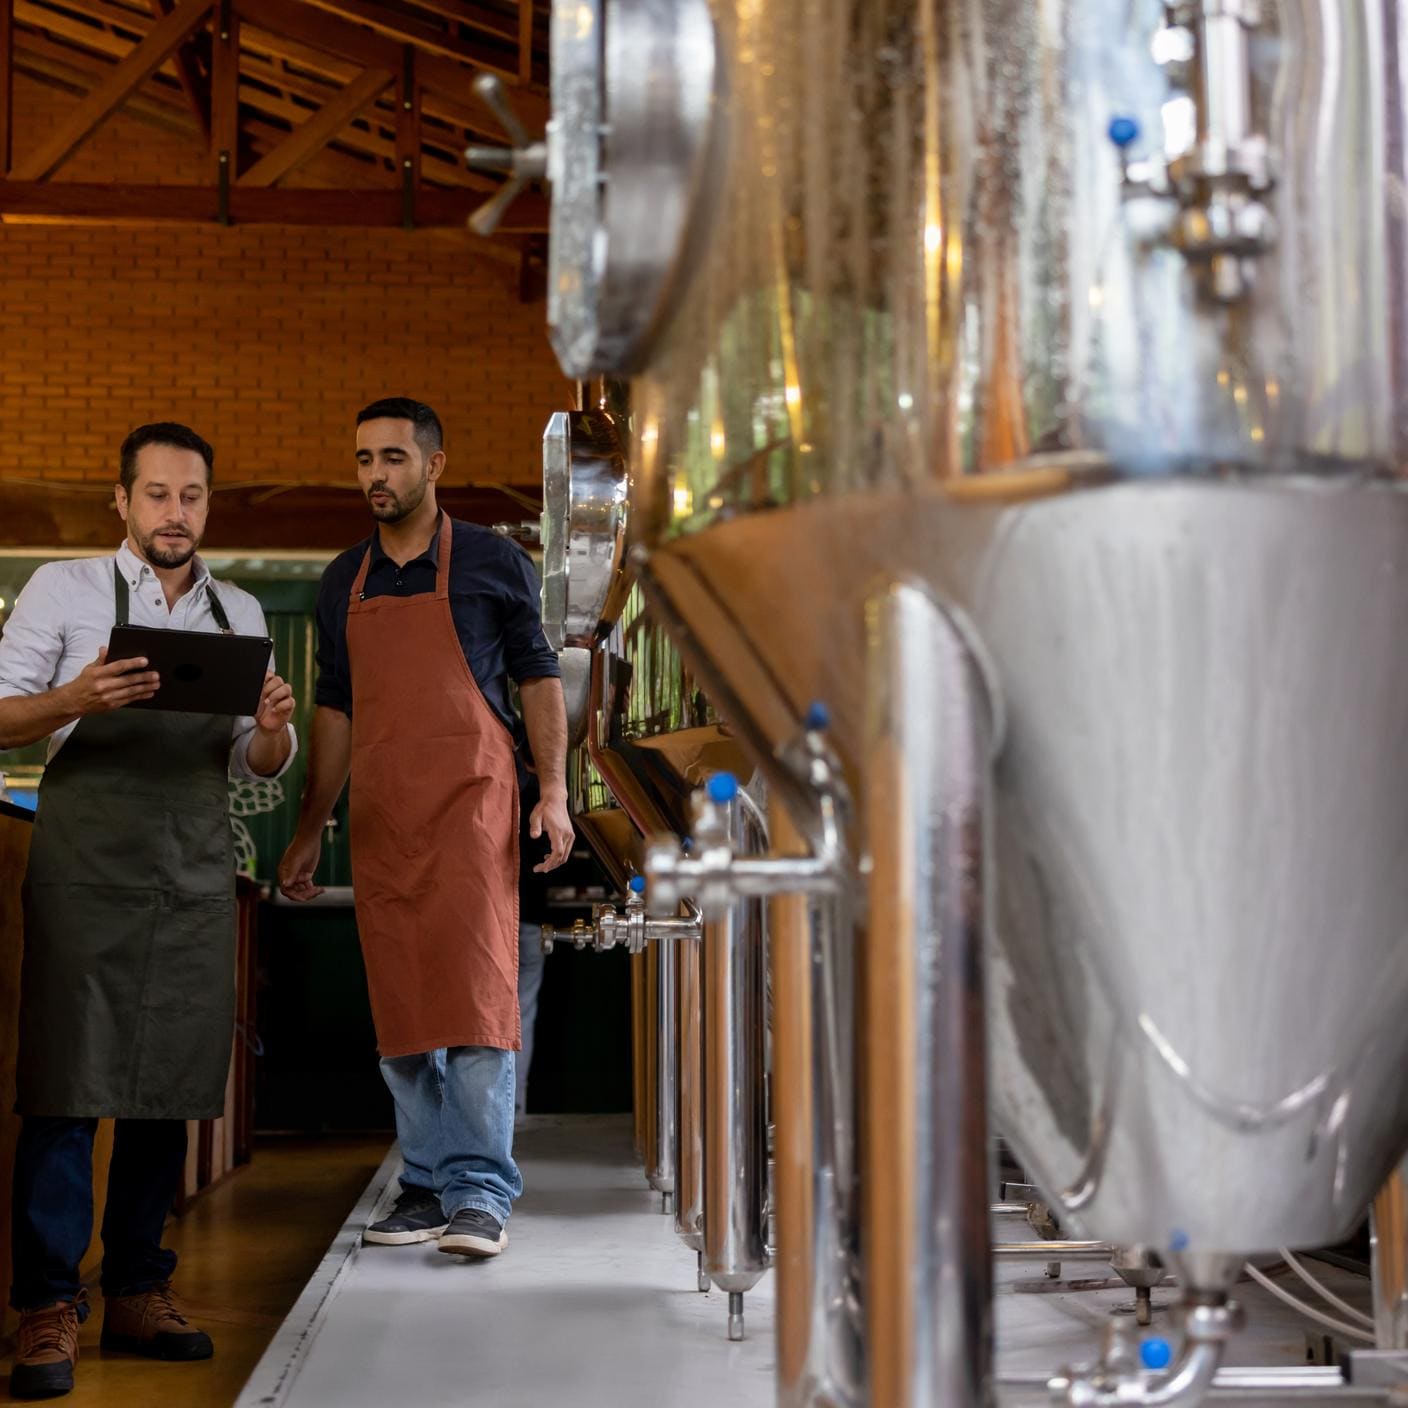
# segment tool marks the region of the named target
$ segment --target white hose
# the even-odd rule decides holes
[[[1374,1336],[1357,1327],[1338,1320],[1305,1303],[1279,1286],[1248,1262],[1245,1268],[1247,1274],[1268,1293],[1313,1321],[1320,1324],[1345,1337],[1373,1345]]]
[[[1289,1267],[1307,1284],[1332,1306],[1349,1316],[1352,1321],[1373,1331],[1375,1323],[1371,1316],[1357,1309],[1331,1291],[1301,1263],[1297,1257],[1286,1249],[1280,1249],[1279,1253]]]

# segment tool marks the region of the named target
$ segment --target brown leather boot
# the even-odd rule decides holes
[[[169,1281],[145,1292],[127,1296],[106,1298],[103,1327],[100,1342],[102,1350],[127,1352],[161,1360],[184,1361],[209,1359],[213,1353],[213,1344],[206,1334],[190,1324],[181,1313],[172,1287]]]
[[[79,1302],[59,1302],[45,1307],[21,1312],[18,1329],[16,1356],[10,1382],[11,1396],[20,1399],[41,1399],[67,1395],[73,1388],[75,1363],[78,1357]]]

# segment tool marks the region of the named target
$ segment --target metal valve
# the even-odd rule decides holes
[[[473,89],[502,125],[513,145],[509,147],[469,146],[465,152],[465,161],[472,168],[482,171],[507,174],[508,179],[500,190],[470,217],[469,226],[477,235],[488,236],[496,229],[510,206],[531,182],[543,180],[547,173],[547,140],[533,141],[509,102],[502,82],[495,75],[484,73],[474,80]]]
[[[699,912],[691,905],[686,905],[689,912],[683,915],[673,914],[660,918],[647,918],[645,905],[643,877],[633,877],[624,910],[620,911],[607,903],[594,908],[592,921],[576,920],[569,930],[561,932],[550,926],[542,926],[540,943],[544,953],[551,953],[557,941],[569,941],[579,950],[590,948],[597,952],[606,952],[619,946],[634,956],[644,951],[646,943],[669,939],[698,940],[702,938],[702,922]]]
[[[1262,198],[1275,184],[1268,138],[1254,130],[1249,35],[1263,22],[1258,0],[1177,0],[1167,8],[1169,24],[1185,38],[1191,52],[1187,68],[1197,121],[1197,138],[1191,149],[1172,156],[1123,161],[1123,154],[1139,139],[1139,123],[1129,116],[1116,116],[1109,125],[1109,137],[1121,154],[1126,193],[1176,199],[1179,209],[1163,238],[1181,252],[1195,271],[1204,294],[1218,303],[1234,303],[1251,287],[1256,259],[1275,244],[1275,220]]]
[[[838,894],[846,876],[839,816],[846,800],[839,768],[823,736],[830,720],[823,706],[813,705],[806,717],[801,738],[792,750],[798,770],[804,772],[819,802],[826,841],[817,854],[806,856],[736,856],[732,842],[728,811],[742,795],[737,780],[729,773],[717,773],[694,797],[694,841],[691,855],[686,856],[677,837],[656,837],[647,845],[644,868],[649,881],[648,911],[653,914],[672,911],[686,896],[692,896],[707,919],[724,914],[737,899],[801,893]]]

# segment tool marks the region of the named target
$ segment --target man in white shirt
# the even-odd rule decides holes
[[[78,1267],[92,1232],[92,1144],[98,1118],[117,1119],[103,1230],[104,1349],[176,1361],[209,1358],[212,1342],[182,1316],[170,1285],[176,1257],[161,1245],[163,1225],[185,1167],[186,1121],[222,1114],[234,1019],[234,855],[228,815],[227,777],[278,777],[295,754],[291,689],[271,670],[253,718],[122,707],[155,695],[160,679],[139,659],[106,664],[106,646],[113,624],[265,635],[263,612],[252,595],[214,580],[195,553],[206,527],[213,451],[185,425],[140,426],[123,442],[116,500],[128,534],[115,556],[47,564],[31,577],[0,637],[0,751],[50,739],[26,878],[17,1111],[25,1116],[14,1167],[12,1304],[22,1316],[11,1393],[20,1398],[57,1397],[72,1388],[79,1325],[88,1311]]]

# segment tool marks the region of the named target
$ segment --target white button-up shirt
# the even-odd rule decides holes
[[[52,562],[39,567],[22,591],[0,638],[0,698],[37,695],[64,685],[78,676],[108,642],[115,619],[113,558],[105,556]],[[194,559],[195,583],[169,610],[162,586],[152,569],[123,543],[115,558],[129,588],[129,625],[215,633],[219,629],[210,607],[211,574],[199,556]],[[256,598],[230,583],[215,583],[218,597],[235,634],[267,635],[264,613]],[[238,717],[232,722],[231,776],[248,780],[259,776],[248,766],[248,750],[256,726],[253,717]],[[52,759],[77,724],[70,724],[51,735],[47,757]],[[288,769],[297,747],[296,733],[289,724],[290,754],[277,775]]]

